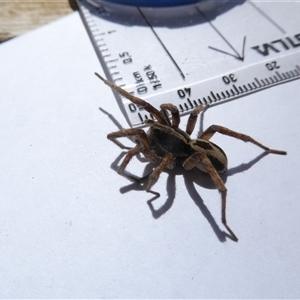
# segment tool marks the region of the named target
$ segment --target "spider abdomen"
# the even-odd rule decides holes
[[[202,139],[198,139],[191,141],[192,147],[193,148],[195,152],[201,152],[205,154],[211,162],[214,167],[218,173],[224,173],[227,169],[228,161],[225,153],[219,146],[215,144],[210,141]],[[205,172],[207,172],[206,171],[201,164],[197,164],[197,168]]]

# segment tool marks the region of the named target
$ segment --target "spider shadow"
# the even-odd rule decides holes
[[[216,189],[216,187],[209,175],[200,171],[196,168],[190,171],[185,171],[181,166],[177,166],[172,170],[165,169],[164,172],[168,174],[166,185],[167,198],[159,208],[154,207],[153,202],[160,197],[159,196],[155,196],[148,200],[147,203],[152,213],[153,218],[158,219],[172,207],[176,196],[176,176],[183,176],[184,180],[185,186],[190,196],[210,225],[220,242],[225,242],[227,237],[231,239],[233,238],[226,232],[221,229],[205,204],[203,199],[198,192],[195,186],[199,186],[206,189]],[[149,176],[153,171],[157,165],[150,163],[140,155],[137,155],[136,158],[141,162],[146,164],[141,178],[140,178],[126,170],[121,175],[131,181],[132,183],[119,189],[121,193],[126,193],[132,190],[145,191],[147,186],[147,180]],[[243,163],[236,167],[230,169],[224,174],[220,176],[225,184],[228,177],[248,170],[269,153],[263,152],[248,163]],[[122,151],[111,165],[112,169],[118,172],[120,163],[128,151]],[[109,113],[100,107],[100,111],[107,115],[119,130],[124,129],[120,123]],[[199,126],[197,136],[200,136],[203,131],[204,115],[206,108],[199,117]]]
[[[194,168],[193,172],[189,171],[190,172],[184,171],[183,175],[186,188],[190,196],[198,207],[199,209],[210,225],[220,242],[225,242],[226,237],[232,239],[231,235],[224,231],[220,229],[214,218],[205,204],[202,198],[196,189],[196,185],[206,189],[216,189],[216,187],[209,175],[198,170]],[[228,177],[244,172],[250,169],[254,165],[259,162],[263,158],[270,153],[263,152],[251,161],[247,163],[243,163],[234,168],[230,168],[226,173],[220,176],[224,183],[226,184]]]
[[[208,174],[202,172],[196,168],[190,171],[186,171],[179,165],[172,170],[165,169],[164,172],[168,174],[166,185],[167,198],[161,206],[157,208],[154,207],[153,202],[160,197],[159,196],[155,196],[148,200],[147,203],[154,219],[158,219],[172,207],[176,196],[176,176],[183,176],[184,180],[185,186],[190,196],[202,214],[206,219],[220,242],[225,242],[227,238],[232,239],[231,235],[221,229],[213,216],[205,204],[203,199],[197,191],[196,186],[197,186],[207,189],[212,189],[216,190],[216,187],[211,178]],[[147,179],[157,165],[148,162],[147,163],[144,169],[142,179],[125,170],[121,175],[130,180],[132,183],[119,189],[122,194],[133,190],[140,191],[146,191]],[[270,153],[266,152],[263,152],[248,163],[243,163],[235,167],[229,169],[226,173],[221,175],[223,182],[226,183],[228,177],[247,171],[264,157]],[[123,151],[111,165],[111,168],[117,172],[119,167],[119,163],[125,155],[127,151]],[[143,162],[147,162],[141,158],[139,160]]]
[[[110,120],[114,123],[116,127],[120,130],[124,129],[124,128],[118,121],[114,116],[107,111],[105,110],[101,107],[99,107],[99,110],[103,113],[107,115]]]

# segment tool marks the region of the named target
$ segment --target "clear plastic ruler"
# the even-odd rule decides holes
[[[300,1],[294,1],[216,1],[202,1],[195,5],[161,8],[134,7],[112,4],[98,0],[77,0],[83,20],[107,78],[130,93],[147,101],[156,107],[163,103],[172,103],[178,107],[181,114],[189,112],[198,105],[213,104],[238,98],[283,83],[300,78]],[[114,92],[116,98],[130,125],[141,126],[144,120],[151,117],[143,108],[137,106]]]

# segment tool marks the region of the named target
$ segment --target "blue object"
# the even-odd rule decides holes
[[[119,4],[137,6],[157,7],[175,6],[182,5],[186,5],[196,3],[200,1],[198,0],[105,0],[105,1],[114,3]]]

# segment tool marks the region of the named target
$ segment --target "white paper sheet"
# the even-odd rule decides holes
[[[0,228],[0,298],[299,298],[300,238],[300,197],[299,80],[208,109],[203,118],[204,129],[212,124],[219,124],[250,135],[267,146],[288,151],[288,156],[270,155],[264,156],[258,147],[216,134],[212,140],[226,151],[229,161],[229,172],[225,178],[228,191],[227,217],[229,224],[239,238],[238,244],[227,238],[220,217],[220,195],[209,179],[198,171],[184,172],[180,168],[163,173],[154,188],[162,196],[152,204],[157,211],[152,213],[147,202],[152,196],[141,187],[120,176],[111,166],[120,156],[122,150],[105,138],[108,133],[119,129],[108,115],[112,115],[123,127],[128,127],[110,89],[92,74],[102,70],[78,14],[74,13],[65,18],[1,45],[0,50]],[[134,159],[127,168],[130,172],[140,176],[148,170],[145,162]],[[181,122],[183,127],[187,121],[186,117]]]

